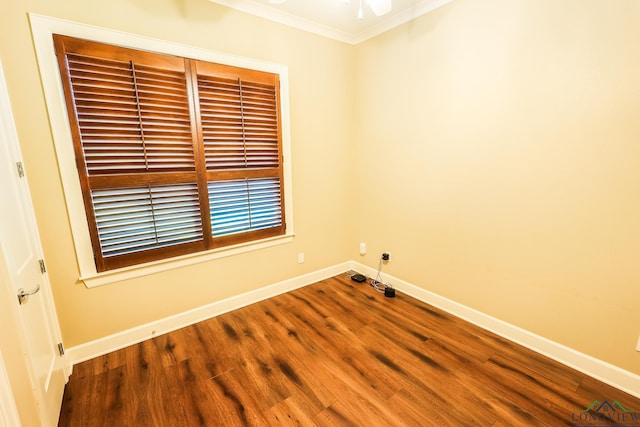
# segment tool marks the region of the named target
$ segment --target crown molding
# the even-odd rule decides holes
[[[301,17],[252,0],[208,0],[227,7],[275,22],[295,28],[352,45],[356,45],[418,17],[450,3],[455,0],[424,0],[409,9],[404,9],[396,13],[392,13],[379,22],[368,27],[364,30],[356,33],[348,32]]]
[[[352,44],[356,45],[410,21],[454,1],[455,0],[424,0],[409,9],[405,9],[395,14],[391,14],[388,18],[376,24],[369,27],[365,30],[352,36]]]
[[[279,10],[252,0],[208,0],[210,1],[243,12],[278,23],[322,36],[328,38],[350,44],[356,44],[356,39],[353,34],[339,30],[293,14]]]

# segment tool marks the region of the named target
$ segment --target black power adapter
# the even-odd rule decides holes
[[[354,281],[358,283],[362,283],[366,281],[366,276],[363,275],[359,273],[357,273],[353,275],[352,274],[351,279]]]
[[[392,298],[396,296],[395,289],[389,286],[387,287],[385,287],[384,292],[385,297],[387,297]]]

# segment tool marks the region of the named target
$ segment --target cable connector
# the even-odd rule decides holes
[[[384,293],[385,296],[390,298],[395,297],[395,290],[391,284],[383,281],[381,277],[381,272],[383,261],[389,261],[390,257],[390,253],[384,252],[379,260],[378,268],[377,273],[375,279],[371,278],[369,283],[377,292]]]

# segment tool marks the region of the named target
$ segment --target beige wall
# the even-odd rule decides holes
[[[359,46],[356,52],[357,155],[359,164],[366,165],[356,177],[356,192],[360,204],[369,206],[354,221],[356,238],[368,242],[370,252],[363,261],[374,267],[382,250],[392,251],[392,262],[384,268],[388,273],[493,316],[633,372],[640,374],[640,354],[634,350],[640,331],[640,113],[640,2],[633,0],[607,1],[593,0],[459,0]]]
[[[640,55],[636,54],[640,31],[640,2],[588,0],[460,0],[354,48],[227,9],[204,0],[3,0],[0,22],[0,54],[6,74],[65,343],[68,347],[354,258],[374,267],[383,249],[393,253],[386,272],[548,338],[640,374],[640,355],[633,350],[640,330],[639,297],[640,191]],[[91,289],[77,282],[78,270],[28,25],[27,11],[288,65],[290,74],[295,225],[296,237],[292,244],[200,264],[165,273]],[[366,241],[370,252],[363,259],[357,256],[357,242]],[[306,253],[306,263],[296,264],[296,253]]]
[[[349,100],[353,98],[350,85],[353,56],[353,47],[236,12],[204,0],[111,0],[106,2],[77,0],[3,0],[0,18],[0,57],[3,62],[50,276],[65,343],[69,347],[267,285],[342,262],[348,259],[348,165],[347,154],[352,119]],[[293,243],[183,268],[151,276],[91,289],[76,281],[79,275],[51,136],[28,23],[27,11],[233,54],[288,65],[291,97],[294,216],[296,236]],[[297,252],[305,252],[306,263],[297,264]]]

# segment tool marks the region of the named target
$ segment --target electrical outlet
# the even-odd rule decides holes
[[[298,252],[297,261],[300,265],[301,264],[305,262],[305,256],[304,252],[300,252],[299,254]]]
[[[636,347],[636,351],[640,352],[640,337],[639,335],[638,342]]]
[[[390,259],[390,253],[388,252],[384,252],[382,255],[382,260],[385,261],[389,261]]]
[[[365,242],[361,242],[359,246],[359,251],[360,255],[364,256],[366,253],[366,244]]]

